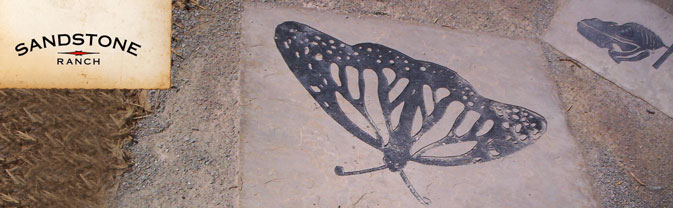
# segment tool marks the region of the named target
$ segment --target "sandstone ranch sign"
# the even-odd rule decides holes
[[[56,0],[41,0],[39,1],[0,1],[0,88],[82,88],[95,89],[126,88],[163,89],[170,87],[170,51],[171,1],[159,0],[130,1],[122,0],[65,2]]]
[[[62,34],[47,36],[42,36],[41,39],[32,39],[29,44],[25,43],[20,43],[16,45],[15,49],[20,57],[29,53],[43,48],[67,46],[73,45],[74,46],[95,46],[103,48],[112,47],[112,49],[118,49],[134,56],[138,56],[137,51],[142,46],[137,43],[131,41],[123,40],[117,37],[113,38],[107,35],[88,34],[76,33],[71,36],[67,34]],[[56,60],[57,65],[100,65],[100,58],[67,58],[57,57]],[[73,51],[71,52],[58,52],[58,54],[67,54],[77,56],[81,56],[93,54],[101,54],[97,52]]]

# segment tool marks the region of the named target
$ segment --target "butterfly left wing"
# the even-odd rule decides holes
[[[365,104],[365,89],[362,70],[355,71],[356,79],[346,79],[346,66],[357,66],[357,62],[349,57],[343,58],[332,54],[341,53],[353,54],[352,47],[326,34],[300,23],[289,21],[277,26],[274,38],[278,49],[286,63],[299,81],[326,113],[349,132],[360,140],[377,149],[382,149],[384,144],[382,135],[384,130],[377,128],[367,110]],[[344,108],[354,108],[358,116],[365,117],[366,123],[358,122],[350,116],[344,112]],[[335,65],[339,65],[336,73],[331,69]],[[349,84],[358,86],[349,88]],[[372,134],[372,125],[375,130]]]

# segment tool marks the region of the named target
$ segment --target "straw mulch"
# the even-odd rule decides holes
[[[96,207],[105,206],[108,194],[116,188],[116,184],[121,173],[131,166],[130,157],[122,148],[130,140],[135,118],[144,114],[143,108],[139,106],[138,91],[98,90],[0,90],[0,207]]]

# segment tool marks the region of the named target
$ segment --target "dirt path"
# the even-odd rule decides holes
[[[237,201],[238,133],[238,102],[239,92],[237,63],[240,49],[238,38],[240,11],[241,6],[239,2],[220,3],[205,0],[200,6],[188,5],[187,9],[174,9],[173,47],[177,53],[173,54],[172,85],[170,90],[151,92],[149,97],[158,108],[154,114],[138,124],[139,132],[133,137],[136,142],[131,148],[135,156],[133,170],[125,175],[117,193],[110,205],[121,207],[234,207]]]

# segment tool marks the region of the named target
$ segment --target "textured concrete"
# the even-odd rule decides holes
[[[657,50],[653,50],[649,57],[635,62],[624,61],[619,64],[612,60],[608,54],[607,49],[598,47],[577,32],[577,22],[584,19],[596,18],[621,24],[633,22],[643,25],[657,34],[666,46],[673,44],[673,16],[654,4],[641,0],[568,0],[554,18],[549,29],[543,39],[562,52],[584,64],[597,73],[635,95],[650,103],[668,115],[673,116],[673,88],[673,82],[669,81],[673,78],[673,58],[669,57],[658,70],[651,67],[667,49],[663,47]]]
[[[248,6],[244,14],[243,25],[242,87],[241,168],[243,186],[241,196],[241,207],[348,207],[352,206],[373,207],[420,207],[397,174],[386,171],[343,177],[334,175],[334,165],[341,165],[350,170],[373,167],[382,164],[382,154],[353,137],[326,114],[302,87],[284,63],[273,42],[273,35],[276,25],[287,20],[303,22],[348,43],[375,42],[394,48],[416,59],[431,61],[451,68],[471,83],[481,95],[499,101],[526,107],[543,115],[548,121],[547,133],[534,144],[503,159],[474,165],[451,167],[436,167],[410,163],[405,169],[412,182],[422,195],[432,199],[434,207],[586,207],[596,205],[589,195],[589,186],[579,167],[582,163],[568,129],[552,82],[547,79],[544,69],[546,65],[539,45],[531,41],[506,39],[482,34],[469,34],[429,27],[371,18],[355,18],[309,10],[274,8]]]

